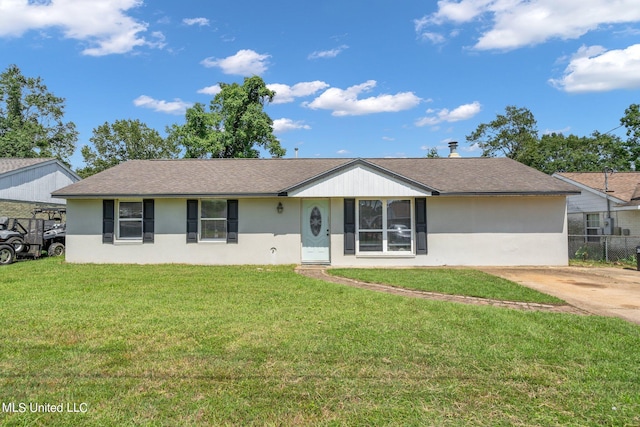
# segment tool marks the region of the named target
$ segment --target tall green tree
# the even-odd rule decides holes
[[[243,85],[220,83],[221,90],[211,102],[207,112],[203,104],[198,103],[187,110],[184,125],[175,124],[168,128],[169,139],[185,149],[184,157],[197,158],[228,158],[232,157],[247,158],[259,157],[261,148],[269,152],[272,156],[281,157],[286,153],[273,133],[273,121],[264,110],[265,105],[272,100],[276,93],[268,88],[260,76],[245,78]]]
[[[93,135],[90,139],[94,148],[84,145],[81,151],[86,167],[77,170],[78,175],[84,178],[107,169],[127,160],[142,159],[158,159],[177,158],[180,151],[174,142],[165,139],[156,131],[138,120],[117,120],[111,124],[107,122],[93,130]]]
[[[426,158],[440,158],[440,156],[436,147],[432,147],[427,151]]]
[[[539,170],[549,174],[561,171],[566,172],[588,172],[601,171],[605,168],[610,168],[618,170],[628,170],[629,166],[626,151],[622,140],[616,135],[605,134],[595,131],[590,136],[582,137],[570,134],[566,136],[560,133],[544,134],[520,160],[524,163]]]
[[[507,105],[504,115],[500,114],[492,122],[480,124],[466,139],[470,144],[476,144],[483,150],[482,155],[489,157],[502,155],[511,158],[549,174],[560,171],[570,172],[583,171],[601,171],[605,168],[620,170],[630,170],[630,161],[640,154],[640,113],[636,104],[627,109],[625,117],[621,121],[627,128],[628,141],[624,142],[619,136],[595,131],[590,135],[583,137],[558,133],[548,134],[538,137],[537,123],[533,115],[528,109]]]
[[[480,124],[470,135],[466,136],[466,140],[471,144],[477,144],[482,150],[482,157],[493,157],[501,155],[517,160],[521,160],[534,147],[538,137],[537,123],[532,113],[527,109],[514,106],[507,106],[504,114],[497,115],[496,119],[488,123]]]
[[[64,122],[64,98],[57,97],[48,91],[41,78],[25,77],[16,65],[10,65],[5,71],[0,74],[0,157],[56,157],[69,165],[69,158],[74,152],[78,134],[74,122]]]
[[[624,117],[620,119],[621,124],[626,128],[627,141],[625,142],[625,146],[629,154],[629,160],[636,162],[637,167],[640,167],[640,104],[631,104],[625,111]]]

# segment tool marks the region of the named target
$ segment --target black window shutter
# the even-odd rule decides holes
[[[154,243],[154,199],[143,199],[143,243]]]
[[[186,235],[187,243],[197,243],[198,239],[198,200],[193,199],[189,199],[187,202],[187,214]]]
[[[344,199],[344,255],[356,254],[355,241],[356,222],[355,213],[355,199]]]
[[[415,218],[416,240],[416,254],[427,254],[427,223],[426,202],[426,198],[415,198]]]
[[[227,200],[227,243],[238,243],[238,200]]]
[[[102,243],[114,243],[114,233],[115,211],[115,200],[103,200],[103,216],[102,239]]]

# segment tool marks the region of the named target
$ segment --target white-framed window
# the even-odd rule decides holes
[[[599,239],[600,231],[600,213],[586,213],[585,216],[585,226],[586,242],[600,242],[600,237]]]
[[[357,253],[411,253],[413,249],[413,216],[412,202],[408,199],[360,199],[357,204],[356,221],[357,226],[356,235]]]
[[[201,241],[226,241],[227,237],[227,200],[217,199],[202,199],[200,202],[200,220],[199,218],[200,228],[199,233]]]
[[[143,204],[142,200],[123,201],[118,201],[117,216],[117,238],[123,240],[142,240],[143,234]]]

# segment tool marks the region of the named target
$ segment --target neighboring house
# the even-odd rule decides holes
[[[65,200],[61,198],[55,198],[51,196],[52,192],[63,187],[67,186],[80,180],[80,177],[58,160],[50,158],[0,158],[0,217],[30,217],[34,208],[46,206],[64,206]]]
[[[581,194],[568,197],[568,219],[570,235],[586,235],[588,240],[597,240],[597,235],[623,235],[640,236],[640,172],[590,172],[586,173],[558,173],[553,176],[577,187],[581,190]]]
[[[567,265],[566,196],[578,193],[575,187],[507,158],[376,159],[229,159],[137,160],[124,163],[54,192],[53,196],[67,199],[67,261],[78,263],[296,264],[315,263],[339,266],[529,265]]]

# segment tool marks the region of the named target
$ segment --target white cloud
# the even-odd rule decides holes
[[[351,152],[345,149],[340,149],[342,150],[338,150],[336,153],[340,155],[345,155],[350,153]]]
[[[142,0],[94,0],[90,1],[74,0],[61,0],[42,2],[35,2],[24,0],[0,1],[0,37],[21,37],[26,31],[37,30],[60,29],[65,38],[82,41],[90,45],[81,52],[86,55],[95,56],[126,53],[140,46],[163,47],[165,43],[149,42],[141,35],[148,30],[148,24],[127,15],[127,11],[142,5]],[[160,33],[155,33],[154,37],[158,39]]]
[[[415,30],[421,37],[432,32],[432,27],[450,23],[458,25],[475,21],[484,29],[488,17],[492,22],[489,28],[481,34],[474,48],[480,50],[508,50],[542,43],[552,38],[567,39],[575,39],[604,25],[637,22],[640,18],[640,8],[637,0],[460,0],[441,0],[435,13],[414,21]]]
[[[431,126],[444,122],[455,122],[470,119],[481,111],[481,104],[476,101],[470,104],[464,104],[452,110],[444,109],[439,110],[429,109],[426,113],[430,115],[416,121],[416,126],[420,127],[428,125]]]
[[[346,45],[342,45],[337,48],[332,49],[323,51],[315,51],[308,55],[308,59],[320,59],[333,58],[340,54],[343,51],[349,47]]]
[[[574,54],[560,79],[550,79],[549,82],[555,87],[566,92],[578,93],[583,92],[600,92],[621,89],[640,89],[640,43],[624,49],[612,50],[606,50],[600,46],[582,47]]]
[[[372,90],[377,84],[375,80],[370,80],[362,84],[353,86],[346,89],[332,88],[328,89],[310,103],[303,104],[312,109],[320,109],[333,110],[332,115],[337,116],[362,115],[384,112],[396,112],[410,109],[416,106],[420,103],[421,99],[412,92],[403,92],[392,95],[388,94],[384,94],[373,97],[358,99],[359,94]]]
[[[200,26],[209,26],[210,23],[208,19],[203,17],[199,17],[197,18],[187,18],[183,19],[183,23],[189,26],[197,25]]]
[[[308,125],[301,121],[294,121],[290,119],[286,118],[280,118],[282,119],[277,119],[273,121],[273,125],[274,133],[281,133],[293,130],[302,129],[308,130],[312,128]]]
[[[209,86],[198,90],[197,93],[215,96],[216,95],[221,92],[221,88],[220,88],[219,84],[214,84],[216,85]]]
[[[280,104],[292,102],[297,98],[312,95],[321,90],[329,87],[329,84],[322,81],[313,81],[311,82],[304,82],[298,83],[292,86],[277,83],[273,84],[268,84],[267,87],[271,90],[275,91],[276,95],[273,99],[273,104]]]
[[[211,58],[207,58],[202,61],[201,64],[208,68],[219,67],[223,73],[227,74],[247,76],[254,75],[261,75],[267,68],[267,61],[270,55],[266,54],[260,54],[252,50],[245,49],[239,51],[234,55],[221,59]]]
[[[193,104],[177,99],[171,101],[157,100],[145,95],[141,95],[133,101],[134,105],[138,107],[148,108],[158,112],[179,115],[185,114],[187,108],[191,107]]]

